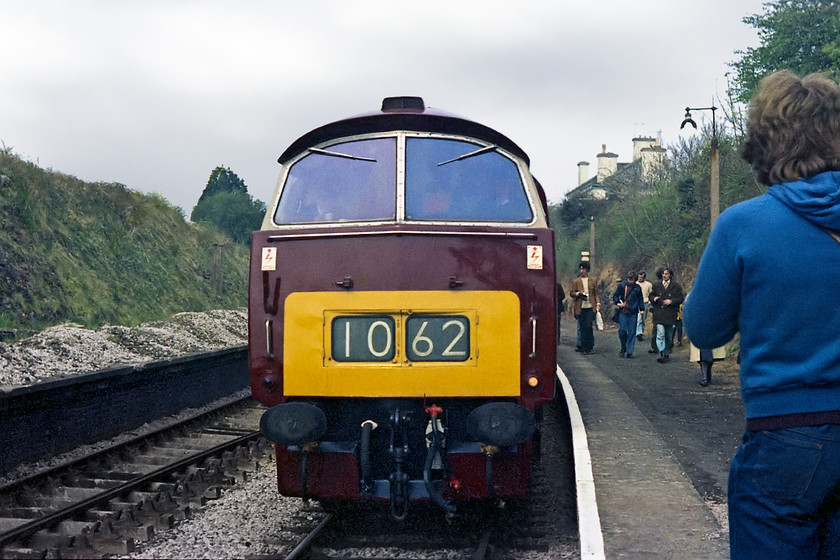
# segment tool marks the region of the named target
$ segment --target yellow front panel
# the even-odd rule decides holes
[[[378,291],[374,292],[299,292],[291,294],[285,301],[284,346],[284,394],[288,396],[429,397],[467,396],[515,396],[520,394],[519,347],[519,298],[511,291]],[[469,322],[468,342],[459,340],[460,348],[469,347],[468,357],[454,361],[412,361],[406,348],[413,343],[406,340],[406,320],[423,315],[450,315],[467,318]],[[369,315],[382,317],[372,329],[384,337],[382,342],[370,342],[370,347],[382,361],[341,361],[341,355],[332,356],[333,343],[343,349],[344,341],[337,336],[332,340],[332,321],[338,317],[364,317]],[[414,337],[415,350],[427,351],[428,342],[423,333]],[[459,325],[453,325],[451,331],[457,336]],[[384,354],[385,348],[391,348],[391,354]]]

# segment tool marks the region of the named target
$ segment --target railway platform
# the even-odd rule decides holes
[[[581,548],[581,558],[633,559],[646,558],[716,560],[728,558],[728,533],[725,527],[725,495],[717,513],[724,519],[717,519],[707,497],[702,496],[687,471],[685,459],[678,460],[668,434],[650,420],[650,410],[638,404],[640,395],[627,390],[615,381],[616,369],[633,365],[620,373],[626,376],[674,376],[683,386],[670,386],[675,393],[696,386],[696,380],[690,378],[699,367],[688,362],[685,348],[677,350],[675,359],[669,364],[657,364],[653,357],[641,353],[632,360],[619,359],[616,333],[596,333],[599,356],[585,356],[574,352],[574,346],[567,343],[560,347],[558,375],[566,391],[570,411],[574,440]],[[725,448],[711,478],[717,477],[716,487],[725,489],[725,471],[729,462]],[[661,386],[651,386],[647,399],[664,399]],[[648,341],[639,344],[641,352],[646,352]],[[724,439],[731,439],[738,429],[725,435]],[[727,387],[727,398],[732,398],[732,387]]]

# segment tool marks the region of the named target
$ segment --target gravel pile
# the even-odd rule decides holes
[[[133,365],[200,352],[247,344],[247,309],[179,313],[168,320],[148,322],[135,327],[104,326],[94,331],[75,324],[65,324],[49,328],[33,336],[14,343],[0,343],[0,391],[57,377],[83,374],[120,365]]]

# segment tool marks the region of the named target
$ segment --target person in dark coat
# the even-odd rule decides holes
[[[650,311],[649,296],[650,291],[652,288],[652,283],[647,280],[645,270],[638,273],[637,283],[642,290],[643,302],[644,307],[638,316],[637,335],[637,340],[640,341],[644,340],[644,333],[647,316]],[[652,333],[655,335],[655,327]],[[651,337],[655,339],[655,336]]]
[[[613,301],[618,309],[619,338],[621,346],[620,357],[632,358],[636,339],[636,331],[639,313],[644,309],[644,305],[641,287],[637,283],[637,275],[634,270],[627,273],[627,279],[618,285],[613,295]]]
[[[652,313],[652,305],[650,305],[650,297],[652,290],[652,284],[645,301],[648,305],[648,312],[650,313],[651,317],[652,328],[650,340],[650,348],[647,353],[655,354],[660,353],[657,344],[657,326]],[[662,280],[662,272],[664,267],[658,267],[655,271],[656,278],[660,283]]]
[[[591,265],[587,260],[579,263],[579,276],[574,279],[569,295],[573,300],[573,310],[581,332],[581,353],[586,354],[594,354],[594,341],[593,324],[595,313],[600,312],[600,305],[598,289],[598,280],[594,277],[589,276]]]
[[[650,301],[653,311],[653,322],[657,324],[656,339],[660,357],[656,359],[660,363],[666,363],[670,361],[670,355],[674,337],[674,331],[680,306],[684,299],[682,287],[673,278],[673,270],[669,267],[664,267],[662,273],[662,279],[655,282],[650,294]]]

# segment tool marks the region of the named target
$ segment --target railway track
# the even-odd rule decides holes
[[[453,520],[447,521],[437,506],[413,506],[406,522],[395,522],[388,516],[387,507],[380,505],[354,505],[336,509],[331,515],[317,507],[312,509],[309,518],[309,531],[301,536],[299,544],[284,556],[277,556],[289,560],[306,558],[321,559],[343,558],[376,559],[394,558],[495,560],[550,557],[558,543],[563,542],[565,549],[575,549],[577,536],[574,500],[574,474],[568,454],[561,451],[568,443],[563,441],[568,435],[568,415],[562,403],[554,402],[547,409],[543,423],[542,456],[533,464],[531,489],[528,496],[503,504],[464,506]]]
[[[481,517],[463,516],[451,523],[442,520],[439,512],[433,506],[420,508],[404,523],[392,522],[380,506],[367,507],[355,505],[330,514],[317,507],[315,514],[310,516],[310,531],[302,536],[296,547],[282,557],[286,560],[348,558],[384,559],[389,558],[471,558],[476,560],[485,558],[492,535],[489,530],[480,530]]]
[[[247,494],[252,472],[273,459],[273,449],[256,432],[262,409],[248,397],[238,404],[201,414],[180,425],[170,425],[57,467],[0,486],[0,558],[100,558],[138,554],[178,538],[168,531],[239,482]],[[295,506],[262,522],[262,531],[250,536],[252,552],[274,558],[394,558],[536,558],[550,556],[551,541],[575,533],[573,500],[556,493],[569,485],[557,479],[557,472],[571,472],[569,465],[557,464],[564,445],[554,434],[561,433],[565,411],[555,411],[544,418],[543,458],[533,471],[533,492],[528,497],[491,512],[469,507],[453,523],[446,522],[438,507],[418,508],[408,523],[391,522],[385,506],[355,508],[333,515],[314,503],[308,507]],[[115,391],[121,403],[131,399],[129,387],[145,385],[134,399],[137,409],[171,391],[156,369],[136,372],[139,380],[131,382],[124,372],[94,374],[92,380],[79,380],[83,387],[106,384],[108,390],[98,387],[98,407],[112,409],[120,405],[104,399]],[[78,419],[81,409],[62,412],[58,433],[70,433],[73,426],[88,425],[96,418]],[[253,478],[264,485],[249,500],[265,499],[270,503],[280,498],[272,481],[265,482],[266,471]],[[210,532],[221,534],[235,532],[236,514],[209,527],[199,540],[214,540]],[[198,367],[177,362],[181,373],[191,376]],[[67,387],[59,386],[65,397],[50,396],[50,403],[67,399]],[[558,518],[558,512],[570,512],[571,525]],[[40,433],[30,441],[33,448],[46,439]],[[28,410],[19,397],[15,409]],[[45,455],[47,448],[30,450],[36,455]],[[178,391],[193,382],[176,382]],[[146,405],[151,419],[157,407]],[[147,378],[153,380],[153,390],[144,384]],[[43,402],[47,390],[41,390],[39,401]],[[319,535],[306,537],[316,527]],[[263,467],[273,475],[274,465]],[[219,376],[231,375],[218,368]]]
[[[177,521],[191,516],[192,510],[221,495],[223,489],[248,478],[248,473],[258,468],[257,461],[272,450],[262,439],[257,429],[262,408],[248,397],[177,424],[119,444],[91,455],[10,483],[0,487],[0,558],[99,558],[110,555],[131,553],[137,541],[149,540],[156,530],[171,528]]]
[[[486,559],[523,558],[531,554],[536,557],[549,554],[550,540],[555,537],[546,520],[530,502],[501,508],[493,506],[468,508],[454,520],[446,521],[436,506],[416,507],[407,522],[393,522],[381,506],[352,506],[333,513],[325,513],[318,508],[309,515],[311,531],[302,536],[299,545],[283,557],[287,560],[312,559],[355,558],[359,559],[414,558],[428,560],[437,558],[481,560]]]

